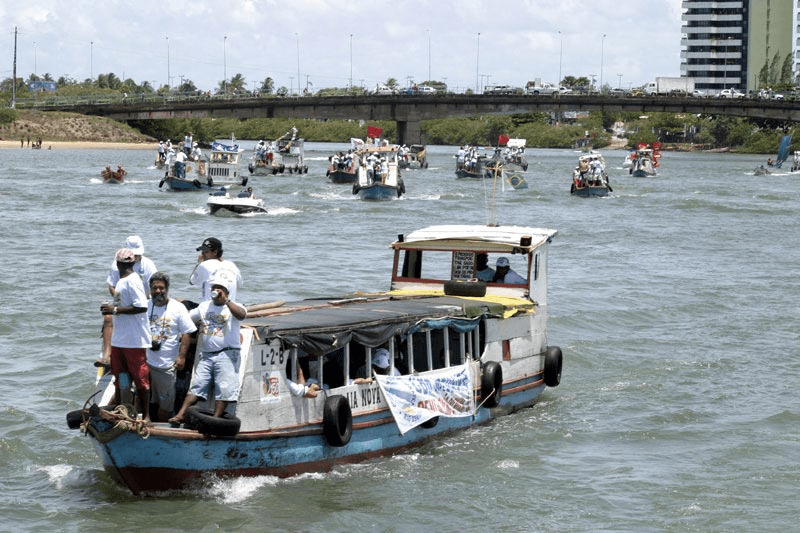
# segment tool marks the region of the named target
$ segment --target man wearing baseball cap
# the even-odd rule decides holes
[[[114,303],[101,305],[101,313],[105,316],[113,316],[113,333],[111,339],[110,363],[112,372],[115,377],[116,398],[121,403],[131,403],[130,385],[132,380],[136,388],[136,408],[145,421],[149,421],[149,369],[147,365],[146,350],[152,343],[147,322],[147,298],[142,281],[134,272],[135,253],[127,247],[118,251],[115,257],[120,278],[114,289]]]
[[[144,256],[144,248],[142,239],[137,235],[132,235],[127,237],[123,247],[132,251],[134,255],[133,271],[141,277],[147,295],[150,296],[149,285],[150,277],[158,270],[152,260]],[[103,351],[101,357],[95,362],[95,366],[105,366],[110,364],[110,341],[112,334],[113,323],[110,315],[104,317],[101,336],[103,340]],[[117,262],[115,258],[108,273],[106,282],[109,291],[113,298],[116,284],[120,279],[120,273],[117,267]]]
[[[496,272],[492,282],[508,284],[526,284],[526,280],[510,268],[510,263],[507,257],[499,257],[496,262]]]
[[[239,383],[238,374],[240,359],[240,325],[247,315],[246,308],[230,299],[231,288],[235,287],[235,281],[224,273],[210,280],[211,296],[190,312],[190,317],[199,327],[198,347],[200,352],[191,382],[190,389],[179,412],[168,421],[175,426],[184,422],[187,409],[199,401],[215,398],[214,417],[222,417],[228,405],[237,400]]]
[[[226,272],[229,278],[234,280],[234,284],[229,290],[231,299],[235,300],[237,288],[242,286],[242,279],[241,274],[237,266],[231,261],[222,258],[223,252],[221,240],[211,237],[204,240],[201,245],[196,250],[200,253],[198,257],[198,262],[190,277],[190,284],[201,286],[203,300],[210,299],[211,288],[210,281],[221,273]]]

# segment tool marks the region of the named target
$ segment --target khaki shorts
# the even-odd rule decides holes
[[[174,408],[176,394],[175,387],[176,373],[174,368],[166,369],[159,368],[148,365],[150,372],[150,400],[151,404],[158,404],[159,410],[173,414]]]

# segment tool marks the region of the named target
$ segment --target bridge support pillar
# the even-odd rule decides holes
[[[397,126],[398,138],[397,140],[398,144],[422,144],[421,121],[415,120],[409,120],[401,121],[396,121]]]

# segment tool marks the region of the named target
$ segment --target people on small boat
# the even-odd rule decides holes
[[[526,280],[510,268],[510,263],[507,257],[499,257],[496,262],[496,271],[492,281],[496,283],[515,284],[525,284]]]
[[[192,341],[191,336],[197,329],[189,315],[189,311],[183,303],[169,297],[170,278],[166,273],[158,271],[150,279],[150,291],[153,297],[148,301],[147,315],[151,336],[151,346],[147,349],[146,354],[150,375],[150,393],[151,405],[157,405],[157,421],[166,421],[174,414],[176,398],[176,374],[185,368],[190,345]]]
[[[184,138],[183,151],[188,158],[191,154],[193,145],[193,138],[191,132],[187,132]]]
[[[495,274],[495,270],[488,266],[488,254],[484,253],[478,253],[476,256],[475,277],[480,280],[490,282],[493,280]]]
[[[774,166],[774,160],[770,157],[767,162],[767,166]]]
[[[185,179],[186,175],[186,169],[185,162],[187,157],[184,151],[179,151],[175,156],[174,171],[174,175],[178,178]]]
[[[190,312],[190,317],[199,327],[198,341],[199,357],[192,378],[190,389],[179,411],[169,422],[174,425],[184,422],[188,408],[202,400],[214,398],[214,417],[223,417],[228,404],[237,400],[239,383],[238,374],[241,343],[240,332],[241,323],[247,316],[246,308],[229,297],[232,288],[235,288],[236,281],[224,275],[216,277],[210,281],[211,292],[210,297]]]
[[[151,342],[147,319],[147,298],[142,280],[134,271],[135,256],[130,248],[121,248],[116,252],[115,259],[120,278],[114,288],[114,302],[101,304],[101,313],[105,316],[112,315],[113,331],[110,343],[110,361],[111,371],[115,378],[115,397],[119,403],[133,403],[130,390],[132,380],[136,389],[136,410],[142,414],[144,422],[149,422],[149,407],[150,385],[146,354],[146,349]]]

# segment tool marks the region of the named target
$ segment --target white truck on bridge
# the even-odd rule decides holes
[[[543,82],[538,79],[534,81],[529,81],[526,85],[526,90],[527,94],[542,95],[551,95],[559,92],[558,87],[554,86],[547,82]]]
[[[686,77],[657,77],[656,80],[645,85],[643,92],[647,95],[692,95],[695,88],[695,79]]]

